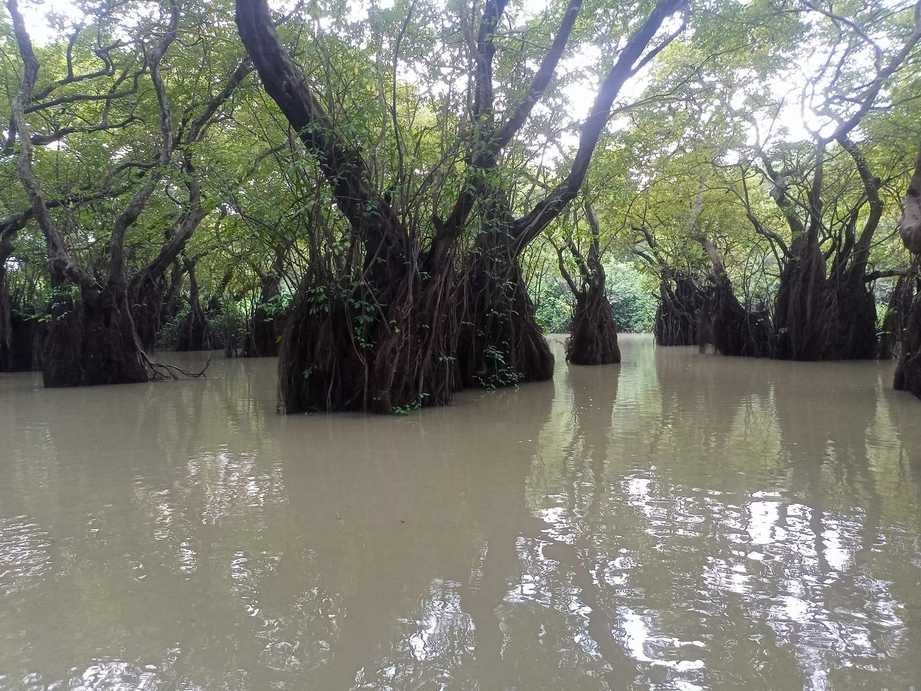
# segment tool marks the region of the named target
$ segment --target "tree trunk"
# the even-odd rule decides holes
[[[866,270],[870,255],[873,239],[883,213],[884,207],[880,194],[881,180],[873,174],[869,163],[857,145],[844,135],[838,141],[852,158],[863,183],[868,203],[868,209],[862,231],[855,238],[852,224],[846,225],[843,246],[839,248],[826,283],[826,298],[822,324],[826,359],[874,359],[878,353],[876,300],[868,287]]]
[[[165,286],[162,276],[151,277],[145,272],[132,281],[129,290],[131,301],[132,314],[139,339],[143,347],[148,350],[154,350],[164,319],[163,309]]]
[[[12,343],[13,339],[12,308],[8,288],[6,284],[6,271],[4,266],[0,263],[0,371],[14,371],[12,366],[13,356]],[[0,257],[1,260],[5,262],[5,258]]]
[[[286,315],[278,312],[278,305],[273,303],[280,295],[280,277],[274,274],[269,274],[262,279],[259,302],[255,307],[250,328],[250,332],[245,353],[246,357],[273,357],[278,355],[279,342],[284,330]]]
[[[201,304],[200,292],[195,271],[194,260],[190,261],[186,260],[186,268],[190,281],[190,289],[188,298],[189,310],[179,327],[177,337],[176,350],[180,352],[210,350],[214,347],[208,317]]]
[[[728,356],[740,356],[761,357],[769,354],[769,325],[767,315],[763,312],[750,312],[736,299],[729,277],[724,273],[715,278],[714,283],[707,296],[706,304],[702,311],[705,315],[707,339],[720,354]]]
[[[661,346],[684,346],[699,345],[699,324],[698,315],[702,307],[702,292],[693,279],[679,272],[672,278],[665,276],[660,280],[660,301],[655,315],[654,332],[656,343]],[[671,286],[674,279],[674,288]]]
[[[9,0],[8,4],[18,48],[24,67],[20,88],[11,105],[11,123],[19,138],[20,149],[17,161],[17,175],[31,203],[32,215],[44,235],[52,287],[55,293],[42,362],[45,387],[57,387],[141,382],[149,380],[148,364],[137,336],[129,305],[125,263],[124,240],[128,228],[136,221],[159,181],[159,173],[151,174],[132,196],[131,200],[116,218],[108,245],[109,255],[108,279],[101,284],[97,275],[79,266],[67,248],[64,236],[52,218],[49,204],[33,169],[32,134],[25,117],[26,108],[32,105],[33,90],[40,67],[16,0]],[[172,3],[169,23],[159,40],[145,51],[145,63],[157,94],[162,138],[158,160],[163,168],[169,161],[173,143],[170,113],[160,72],[160,62],[177,35],[179,5]]]
[[[35,317],[39,316],[20,312],[9,300],[9,296],[3,294],[4,287],[0,284],[0,372],[19,372],[32,371],[41,369],[41,354],[44,346],[45,330],[45,323]]]
[[[606,286],[606,276],[601,256],[601,229],[596,215],[590,203],[586,200],[584,207],[590,230],[590,240],[587,252],[583,253],[570,235],[566,236],[565,243],[579,271],[581,286],[576,282],[567,268],[563,248],[557,248],[560,272],[576,299],[570,337],[567,343],[567,360],[573,364],[586,365],[616,364],[622,360],[617,340],[617,330],[612,307],[607,297]]]
[[[567,361],[579,365],[592,365],[615,364],[622,360],[617,340],[617,330],[611,305],[607,298],[603,280],[600,285],[592,284],[578,294],[571,332],[567,347]]]
[[[181,262],[176,260],[173,265],[170,276],[170,282],[163,298],[163,304],[161,310],[161,324],[164,324],[174,319],[178,314],[180,310],[181,300],[181,293],[184,281],[185,269]]]
[[[535,309],[528,292],[511,239],[500,231],[488,231],[479,236],[465,278],[464,309],[458,343],[458,357],[463,386],[493,388],[527,382],[549,380],[553,375],[554,357],[535,320]]]
[[[825,352],[823,322],[826,292],[825,261],[816,241],[805,234],[795,239],[791,248],[792,255],[782,271],[775,309],[775,321],[776,357],[780,359],[801,360],[821,360]]]
[[[904,326],[910,312],[914,293],[913,288],[915,278],[909,274],[900,276],[890,297],[885,314],[879,344],[877,358],[882,359],[888,359],[899,356]]]
[[[822,317],[822,341],[824,345],[824,359],[832,360],[855,359],[875,359],[878,351],[876,320],[877,322],[876,302],[865,281],[865,271],[853,268],[844,272],[840,279],[833,277],[827,282],[825,307]]]
[[[268,94],[274,99],[306,147],[315,157],[341,212],[349,221],[352,237],[365,256],[360,282],[347,275],[340,278],[309,274],[300,287],[283,335],[279,356],[280,406],[283,412],[362,410],[387,413],[425,405],[445,405],[456,389],[456,316],[452,313],[454,296],[453,258],[444,242],[423,261],[418,246],[386,198],[373,188],[370,174],[360,152],[345,139],[280,44],[265,0],[236,0],[236,18],[239,31]]]
[[[896,390],[908,391],[921,399],[921,289],[916,285],[915,293],[911,308],[903,322],[904,326],[901,342],[901,354],[895,375],[894,386]]]
[[[63,387],[145,382],[149,380],[149,373],[135,333],[133,320],[128,305],[127,290],[124,286],[110,284],[102,289],[83,289],[77,297],[58,295],[53,302],[43,356],[43,378],[45,387]]]
[[[895,377],[894,389],[909,391],[921,399],[921,287],[917,282],[917,273],[912,279],[915,289],[913,303],[904,325],[901,354]],[[917,272],[921,255],[921,151],[919,151],[914,171],[904,200],[902,216],[899,223],[899,231],[904,245],[913,256],[913,271]]]
[[[322,411],[366,410],[382,413],[400,412],[424,406],[446,404],[460,385],[455,357],[457,336],[456,317],[448,307],[453,304],[453,269],[447,263],[423,279],[413,268],[393,276],[390,290],[373,292],[369,286],[349,287],[319,282],[309,275],[304,281],[291,308],[279,348],[279,406],[286,413]]]

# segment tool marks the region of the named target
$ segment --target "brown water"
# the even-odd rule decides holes
[[[889,391],[891,364],[782,363],[703,356],[692,349],[655,349],[648,337],[624,337],[622,366],[570,369],[559,357],[555,382],[494,393],[466,392],[451,407],[398,418],[349,415],[281,417],[274,414],[274,360],[215,361],[206,380],[45,392],[34,375],[0,376],[0,688],[416,689],[785,688],[904,688],[921,685],[921,401]]]

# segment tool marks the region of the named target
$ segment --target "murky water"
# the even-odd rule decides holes
[[[655,349],[648,338],[624,337],[622,366],[569,369],[559,357],[555,382],[494,393],[466,392],[452,407],[399,418],[349,415],[290,417],[275,416],[274,360],[214,362],[206,381],[43,392],[32,375],[0,375],[0,688],[416,689],[787,688],[902,688],[921,685],[921,401],[889,391],[891,364],[781,363],[702,356],[692,349]]]

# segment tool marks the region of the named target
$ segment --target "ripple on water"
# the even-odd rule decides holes
[[[53,567],[52,544],[49,533],[30,520],[28,516],[23,515],[7,518],[0,518],[0,595],[12,595],[39,584],[51,571]]]
[[[458,397],[457,405],[401,418],[275,415],[274,360],[215,362],[206,380],[139,387],[6,393],[0,417],[0,627],[0,689],[424,689],[787,688],[907,688],[921,680],[921,467],[918,401],[884,393],[890,374],[881,366],[776,363],[702,356],[694,349],[658,349],[647,338],[624,338],[622,366],[569,368],[559,348],[554,383]],[[119,419],[121,435],[99,435],[98,420]]]

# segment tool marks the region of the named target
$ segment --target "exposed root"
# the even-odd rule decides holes
[[[465,299],[457,355],[464,387],[494,388],[534,381],[544,381],[553,377],[554,357],[535,319],[535,309],[529,295],[517,260],[512,254],[509,247],[500,243],[488,249],[481,249],[474,257],[465,277]]]
[[[570,338],[567,343],[567,361],[579,365],[599,365],[620,363],[621,357],[617,337],[617,331],[612,308],[606,296],[603,285],[598,288],[586,290],[578,295]]]
[[[368,411],[380,413],[402,412],[425,406],[446,404],[459,387],[456,359],[457,321],[452,308],[453,275],[447,268],[425,277],[414,270],[393,279],[387,290],[376,294],[366,283],[355,287],[343,286],[312,277],[305,279],[291,308],[279,353],[279,410],[284,413],[327,411]]]
[[[721,274],[707,293],[706,300],[700,311],[701,323],[699,330],[699,341],[701,346],[707,343],[712,344],[718,353],[728,356],[741,356],[762,357],[770,354],[770,324],[766,310],[750,311],[744,307],[735,296],[728,276]]]
[[[699,323],[699,313],[703,306],[704,297],[701,289],[691,277],[677,272],[673,277],[664,276],[660,283],[660,299],[655,318],[654,332],[657,344],[663,346],[683,346],[698,345],[699,341],[698,329]]]
[[[775,332],[776,344],[774,358],[811,361],[824,359],[825,347],[823,329],[826,293],[825,260],[816,242],[800,236],[791,249],[793,256],[787,263],[782,273],[775,308]]]
[[[139,355],[150,376],[150,380],[154,381],[173,380],[178,380],[182,378],[202,378],[206,376],[206,372],[210,366],[212,360],[210,353],[202,370],[194,371],[190,371],[172,364],[160,362],[153,359],[144,351],[140,350]]]

